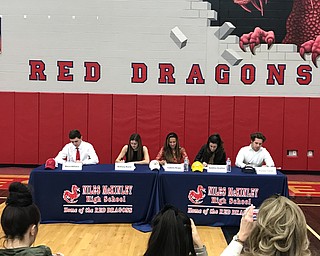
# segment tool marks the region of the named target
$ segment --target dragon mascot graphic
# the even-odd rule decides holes
[[[63,199],[68,203],[77,203],[78,199],[80,195],[80,188],[76,185],[72,185],[71,190],[72,191],[66,190],[64,190],[63,195]]]
[[[206,196],[205,192],[206,192],[205,188],[201,185],[198,185],[197,187],[197,191],[194,190],[190,190],[188,195],[188,199],[193,203],[196,204],[200,204],[202,203],[205,196]]]
[[[317,59],[320,54],[320,0],[293,0],[293,5],[292,10],[286,22],[287,33],[282,43],[289,44],[296,44],[299,49],[300,56],[305,60],[305,54],[311,53],[311,60],[317,68]],[[262,42],[266,42],[270,46],[275,42],[275,36],[273,31],[265,31],[257,26],[253,32],[248,33],[241,36],[239,44],[241,49],[245,52],[245,46],[249,45],[251,51],[254,55],[254,48]],[[264,15],[264,5],[273,0],[233,0],[235,4],[239,5],[248,12],[252,11],[248,8],[248,4],[252,4],[255,8],[259,10],[262,16]]]

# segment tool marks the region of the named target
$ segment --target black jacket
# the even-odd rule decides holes
[[[195,161],[197,161],[209,163],[209,160],[211,156],[213,153],[207,151],[207,146],[206,144],[202,146],[202,147],[195,158],[194,162]],[[218,148],[215,152],[215,156],[213,162],[213,164],[221,165],[225,165],[226,163],[226,154],[223,148]]]

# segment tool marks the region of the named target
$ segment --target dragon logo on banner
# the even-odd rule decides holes
[[[192,203],[197,204],[201,204],[206,195],[206,190],[202,185],[198,185],[197,187],[197,191],[193,190],[191,190],[189,191],[188,198]]]
[[[66,190],[64,190],[63,194],[63,198],[67,203],[71,203],[73,204],[78,202],[78,199],[80,195],[80,188],[76,185],[72,185],[71,190],[72,191]]]

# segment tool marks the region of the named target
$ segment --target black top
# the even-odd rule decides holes
[[[202,146],[202,147],[195,158],[194,162],[195,161],[205,162],[208,164],[226,165],[226,155],[225,151],[221,148],[218,149],[214,152],[208,152],[206,143],[205,145]]]
[[[132,157],[131,161],[128,161],[128,151],[127,151],[125,156],[126,158],[126,162],[130,162],[142,161],[144,158],[143,151],[142,154],[142,159],[138,159],[137,155],[138,151],[133,151],[133,159]]]

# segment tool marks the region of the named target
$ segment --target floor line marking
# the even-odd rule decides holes
[[[319,185],[320,183],[320,182],[308,181],[288,181],[288,184],[298,184],[307,185],[312,184]]]
[[[307,228],[319,241],[320,239],[320,235],[315,232],[317,231],[314,231],[307,223]]]
[[[5,174],[0,174],[0,177],[1,179],[6,178],[29,178],[29,175],[13,175],[9,174],[3,175]]]
[[[320,207],[320,205],[318,204],[296,204],[299,206],[311,206]]]

